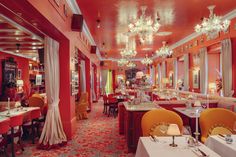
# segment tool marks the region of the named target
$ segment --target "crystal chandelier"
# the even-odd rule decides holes
[[[123,66],[129,63],[129,61],[127,59],[123,58],[117,61],[118,62],[118,66]]]
[[[129,38],[127,43],[126,44],[125,50],[124,48],[120,53],[123,58],[132,58],[136,56],[137,54],[136,47],[135,38]]]
[[[126,65],[128,68],[132,68],[136,67],[136,64],[132,62],[130,62]]]
[[[146,54],[145,58],[141,60],[141,63],[148,66],[149,64],[150,66],[153,62],[154,61],[150,58],[149,58],[147,54]]]
[[[136,56],[137,52],[138,51],[134,50],[125,49],[120,52],[120,53],[122,57],[127,58],[132,58]]]
[[[145,14],[147,7],[148,6],[142,6],[141,9],[142,13],[139,19],[135,20],[131,23],[128,25],[130,33],[138,34],[141,42],[143,43],[145,42],[152,43],[153,39],[153,34],[157,32],[159,29],[161,25],[160,24],[158,21],[159,21],[159,18],[156,19],[155,22],[152,20],[151,16],[146,16]]]
[[[170,50],[171,49],[167,46],[165,41],[162,42],[163,46],[158,50],[156,50],[157,57],[160,57],[164,58],[170,56],[173,52],[174,51]]]
[[[222,18],[220,16],[216,16],[213,11],[214,11],[215,6],[213,5],[211,6],[208,7],[208,8],[210,12],[209,18],[204,18],[201,24],[199,24],[195,26],[195,30],[197,33],[206,34],[208,38],[209,39],[213,39],[217,37],[220,31],[224,31],[225,32],[227,31],[231,21],[227,20],[222,21]]]

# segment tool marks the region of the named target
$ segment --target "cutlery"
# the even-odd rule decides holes
[[[150,135],[151,139],[155,142],[156,142],[156,140],[153,135]]]
[[[224,138],[225,138],[225,136],[221,134],[217,134],[220,136]]]
[[[203,156],[209,156],[207,154],[200,149],[199,148],[197,149],[202,155]]]

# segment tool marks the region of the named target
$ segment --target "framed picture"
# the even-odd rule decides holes
[[[42,75],[41,74],[38,74],[37,73],[36,78],[35,84],[40,86],[41,84],[42,86]]]
[[[193,73],[193,88],[198,89],[199,89],[200,83],[199,85],[200,81],[200,70],[194,70]]]
[[[19,69],[17,71],[17,79],[19,79],[19,81],[22,77],[22,71],[23,70]]]

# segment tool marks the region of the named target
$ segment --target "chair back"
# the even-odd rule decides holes
[[[8,119],[9,120],[5,120],[1,122],[0,123],[0,135],[5,134],[9,131],[10,127],[10,120]]]
[[[30,113],[31,117],[31,121],[32,120],[39,118],[41,115],[41,110],[39,109],[34,109],[36,110],[32,110]]]
[[[176,113],[175,112],[163,109],[155,109],[157,110],[152,110],[145,113],[142,118],[141,123],[142,130],[143,136],[149,136],[155,129],[157,127],[163,123],[170,124],[177,124],[180,130],[181,133],[183,129],[183,122],[180,116]],[[162,136],[164,135],[158,134],[154,134],[157,136]]]
[[[209,135],[213,135],[215,131],[213,131],[215,128],[219,130],[216,132],[224,134],[225,131],[228,130],[227,133],[229,132],[233,133],[233,127],[234,123],[236,120],[236,113],[233,112],[229,110],[221,108],[210,108],[205,110],[201,113],[199,121],[201,130],[201,135],[202,135],[201,139],[204,143]],[[222,132],[219,131],[221,130]]]
[[[31,96],[34,97],[43,98],[40,94],[36,93]]]
[[[88,93],[86,92],[83,93],[82,92],[79,100],[79,104],[83,104],[81,103],[85,104],[83,103],[88,103]]]
[[[10,117],[10,127],[12,127],[21,126],[23,123],[23,115],[21,114],[19,115],[15,115],[17,116]]]
[[[29,107],[38,107],[43,108],[44,104],[44,100],[42,98],[38,97],[30,97],[29,100]]]

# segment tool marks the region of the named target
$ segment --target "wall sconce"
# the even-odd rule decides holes
[[[18,93],[23,92],[23,88],[22,88],[24,84],[24,81],[22,80],[17,80],[16,84],[17,86],[17,92],[20,92]]]
[[[209,85],[209,90],[210,94],[215,94],[217,88],[216,83],[212,82],[213,83],[209,83],[209,84],[208,87]]]

